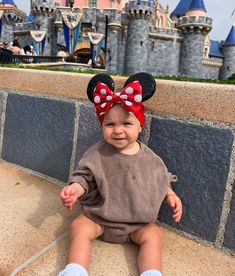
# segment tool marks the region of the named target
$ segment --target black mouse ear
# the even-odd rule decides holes
[[[124,85],[124,87],[130,83],[135,81],[139,81],[142,87],[142,102],[146,101],[147,100],[153,96],[156,90],[156,82],[154,78],[151,74],[143,72],[140,72],[129,77],[126,81]]]
[[[93,77],[90,80],[87,87],[87,95],[90,101],[93,102],[93,93],[95,88],[99,81],[100,82],[106,84],[113,92],[114,90],[114,82],[112,78],[109,75],[100,73],[101,74],[97,74]]]

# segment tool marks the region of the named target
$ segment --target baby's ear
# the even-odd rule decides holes
[[[156,90],[156,82],[154,78],[151,74],[143,72],[140,72],[129,77],[126,81],[124,85],[124,87],[130,83],[135,81],[139,81],[142,88],[142,102],[146,101],[147,100],[153,96]]]
[[[112,78],[109,75],[100,73],[101,74],[97,74],[93,77],[90,80],[87,87],[87,95],[90,101],[93,102],[93,93],[96,86],[99,82],[106,84],[113,92],[114,90],[114,82]]]

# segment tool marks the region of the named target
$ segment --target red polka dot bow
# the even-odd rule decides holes
[[[114,93],[106,84],[99,82],[96,86],[93,93],[94,101],[93,101],[96,109],[96,113],[101,124],[102,125],[104,118],[105,113],[116,103],[121,103],[124,109],[128,111],[130,114],[134,114],[139,121],[142,127],[144,126],[144,106],[142,102],[142,88],[139,81],[135,81],[130,83],[122,89],[121,93]]]

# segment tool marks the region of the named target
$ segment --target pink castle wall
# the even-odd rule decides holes
[[[119,1],[120,3],[117,1],[113,2],[112,0],[97,0],[97,8],[100,9],[104,9],[109,8],[107,9],[114,8],[114,7],[119,10],[122,10],[125,5],[128,1],[129,0],[123,0]],[[88,0],[75,0],[74,3],[74,7],[78,7],[82,9],[82,8],[87,7],[89,7],[90,1]],[[65,6],[66,4],[66,0],[56,0],[57,3],[61,6]]]

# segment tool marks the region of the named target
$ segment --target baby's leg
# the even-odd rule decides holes
[[[91,249],[91,241],[96,238],[102,235],[103,233],[103,227],[82,214],[81,214],[71,223],[70,228],[70,244],[68,256],[68,263],[73,263],[78,264],[85,268],[87,271],[89,266],[90,261]]]
[[[135,243],[140,246],[138,257],[138,267],[140,274],[151,270],[156,271],[161,271],[162,269],[162,262],[161,253],[163,245],[163,234],[160,228],[156,225],[151,223],[143,227],[132,233],[131,234],[131,240]],[[154,274],[147,274],[147,273],[144,275],[160,275],[162,274],[157,272]]]

